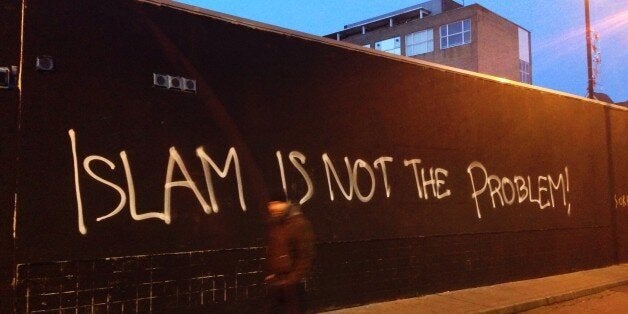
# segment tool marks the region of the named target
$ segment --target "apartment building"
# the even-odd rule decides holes
[[[352,43],[379,50],[459,68],[532,84],[530,32],[516,24],[478,4],[465,6],[453,0],[431,0],[413,6],[347,25],[341,30],[324,37]]]

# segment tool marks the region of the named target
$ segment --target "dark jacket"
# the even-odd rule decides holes
[[[284,217],[269,221],[267,256],[267,267],[270,274],[275,276],[274,280],[276,284],[286,285],[295,284],[304,279],[310,271],[314,254],[314,237],[311,225],[307,219],[303,216],[299,209],[298,205],[292,205]]]

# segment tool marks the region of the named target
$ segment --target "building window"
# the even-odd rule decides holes
[[[470,18],[465,20],[459,21],[444,25],[440,26],[440,43],[441,49],[444,49],[456,46],[467,44],[471,42],[471,37]]]
[[[429,29],[420,31],[406,35],[406,56],[413,56],[430,52],[434,51],[433,34],[433,29]]]
[[[375,49],[378,50],[400,55],[401,53],[400,37],[393,37],[395,38],[391,38],[381,41],[375,43]]]
[[[521,82],[522,82],[530,84],[531,82],[531,78],[530,63],[519,59],[519,63],[520,67],[519,66],[520,78]]]
[[[519,65],[520,81],[525,83],[532,84],[530,62],[530,50],[529,33],[526,29],[518,28],[519,50]]]

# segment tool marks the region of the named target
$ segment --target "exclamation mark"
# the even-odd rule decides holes
[[[569,185],[569,178],[568,167],[565,167],[566,183],[567,195],[569,191],[570,190]],[[568,201],[568,216],[572,215],[571,214],[571,205]]]

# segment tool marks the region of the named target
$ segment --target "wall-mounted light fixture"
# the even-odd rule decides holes
[[[153,86],[183,91],[192,92],[196,92],[196,81],[194,80],[183,77],[175,76],[153,73]]]
[[[36,69],[40,71],[50,71],[54,70],[54,60],[52,57],[48,56],[38,56],[36,59]]]

